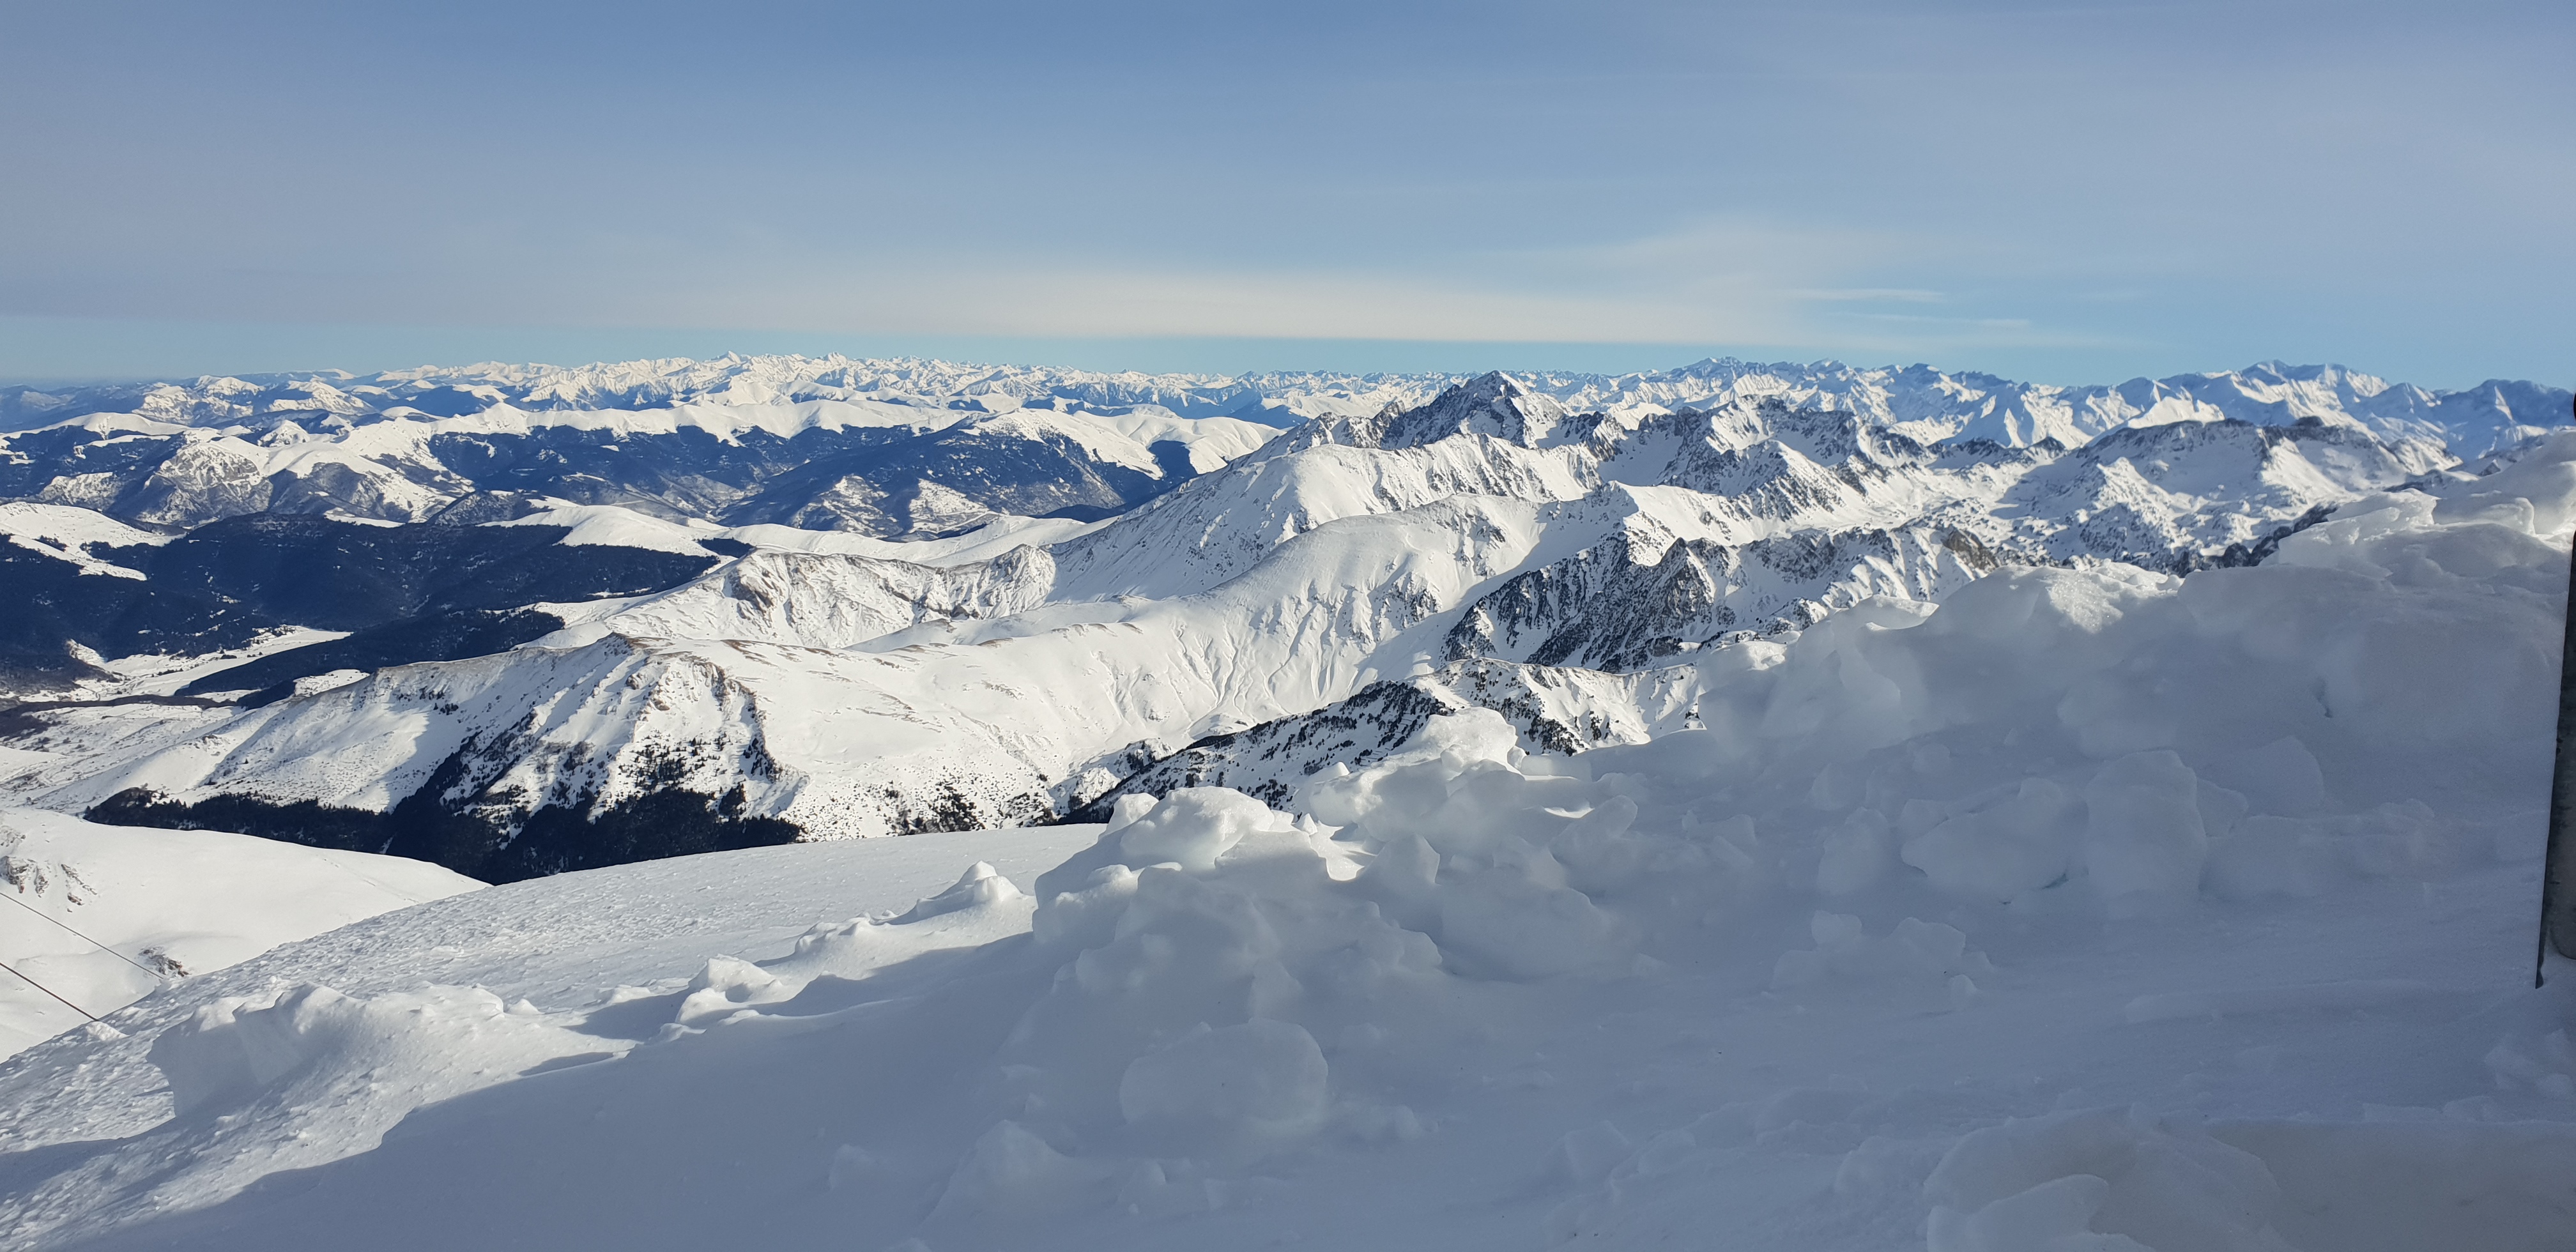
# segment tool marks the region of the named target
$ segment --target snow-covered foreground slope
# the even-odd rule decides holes
[[[233,834],[101,826],[47,811],[0,808],[0,887],[14,903],[0,909],[0,960],[27,978],[0,974],[0,1055],[6,1055],[157,991],[166,981],[204,975],[273,948],[392,910],[477,889],[481,884],[435,865],[394,857],[310,848]]]
[[[1327,768],[1269,806],[1227,789],[1125,798],[1109,826],[770,848],[518,883],[363,923],[146,1000],[114,1019],[125,1038],[62,1037],[0,1068],[0,1220],[30,1247],[318,1248],[839,1246],[867,1249],[1688,1246],[1776,1249],[2548,1249],[2576,1230],[2576,970],[2538,994],[2527,983],[2576,469],[2549,458],[2442,491],[2373,497],[2283,540],[2264,563],[2171,576],[2123,566],[1999,569],[1930,604],[1867,599],[1798,634],[1696,657],[1699,728],[1571,757],[1529,754],[1491,710],[1434,716],[1410,743],[1363,769]]]

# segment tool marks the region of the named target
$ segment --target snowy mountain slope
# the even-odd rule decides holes
[[[0,808],[0,881],[14,903],[0,912],[0,961],[26,977],[0,975],[0,1057],[109,1013],[181,979],[212,973],[277,946],[410,905],[477,889],[483,885],[427,863],[360,853],[318,850],[217,832],[167,832],[90,824],[58,813]]]
[[[2496,487],[2493,477],[2438,482],[2405,477],[2417,463],[2386,456],[2336,483],[2299,453],[2298,440],[2229,423],[2197,427],[2182,449],[2205,452],[2214,431],[2222,448],[2263,450],[2262,474],[2243,474],[2243,461],[2220,464],[2271,496],[2266,533],[2217,553],[2165,548],[2196,509],[2226,525],[2203,532],[2221,537],[2254,532],[2242,503],[2170,495],[2151,532],[2131,508],[2069,510],[2077,524],[2036,528],[2028,517],[1998,536],[1991,550],[1969,530],[1802,532],[1734,547],[1678,539],[1643,509],[1626,529],[1567,560],[1537,564],[1467,604],[1444,639],[1437,673],[1424,663],[1402,688],[1382,685],[1316,711],[1199,741],[1150,766],[1139,763],[1125,782],[1083,810],[1097,816],[1120,794],[1162,795],[1178,785],[1229,785],[1271,798],[1337,762],[1360,765],[1409,738],[1429,714],[1470,706],[1502,712],[1530,750],[1577,752],[1605,743],[1636,743],[1668,729],[1699,724],[1697,668],[1743,663],[1734,651],[1689,666],[1693,649],[1785,635],[1879,596],[1916,604],[1935,602],[1996,569],[2052,563],[2053,549],[2176,571],[2253,563],[2354,496],[2342,485],[2401,480],[2446,497],[2467,497]],[[2505,482],[2560,474],[2576,449],[2563,434],[2516,464]],[[2156,473],[2179,480],[2170,461],[2156,460]],[[2161,450],[2177,446],[2170,434],[2143,445]],[[2336,472],[2349,471],[2348,461],[2318,457]],[[1769,613],[1748,623],[1739,606]],[[1498,667],[1486,657],[1536,663]],[[2083,497],[2099,509],[2108,493]],[[2098,458],[2079,467],[2100,476]],[[2141,445],[2111,445],[2130,455]]]
[[[265,706],[137,759],[132,753],[52,770],[44,804],[84,808],[136,787],[184,804],[219,798],[385,814],[450,770],[432,797],[444,809],[481,810],[507,832],[547,806],[592,814],[657,788],[739,803],[824,837],[959,828],[1039,818],[1116,780],[1084,769],[1090,760],[1145,739],[1187,743],[1221,715],[1251,720],[1312,708],[1353,689],[1366,660],[1479,579],[1506,569],[1533,536],[1525,506],[1466,497],[1397,515],[1344,519],[1289,544],[1260,568],[1209,593],[1163,601],[1058,604],[988,621],[931,621],[887,650],[852,650],[847,580],[760,581],[772,568],[869,565],[864,558],[764,555],[734,563],[704,583],[579,626],[562,646],[532,646],[491,657],[387,669],[362,682]],[[1045,556],[1027,548],[988,562],[919,573],[983,580],[1024,595],[1045,585]],[[519,877],[511,868],[440,857],[495,878]],[[737,632],[646,639],[645,628]]]
[[[1867,594],[1931,599],[2002,562],[2102,558],[2176,569],[2218,560],[2324,505],[2434,472],[2446,459],[2422,440],[2391,445],[2358,430],[2310,424],[2280,430],[2227,421],[2131,430],[2073,455],[1943,455],[1845,415],[1762,404],[1718,413],[1649,414],[1632,427],[1611,419],[1556,437],[1566,414],[1499,377],[1460,392],[1451,412],[1435,405],[1397,419],[1320,423],[1059,549],[1060,595],[1163,594],[1216,582],[1258,561],[1272,543],[1334,517],[1406,508],[1454,491],[1535,500],[1568,532],[1588,536],[1466,608],[1442,658],[1488,655],[1625,670],[1689,644],[1800,626]],[[1516,405],[1546,406],[1526,424]]]
[[[821,649],[856,648],[926,622],[1003,617],[1033,609],[1045,601],[1056,576],[1053,561],[1045,548],[1021,546],[984,560],[939,567],[859,555],[756,551],[680,588],[628,602],[571,635],[612,630],[627,635],[672,639],[765,641]]]
[[[2189,566],[2329,501],[2396,485],[2452,463],[2440,449],[2416,438],[2391,443],[2350,427],[2261,428],[2230,420],[2122,430],[2099,448],[1936,451],[1849,413],[1791,409],[1770,400],[1715,412],[1656,413],[1575,423],[1544,396],[1498,374],[1461,385],[1453,397],[1401,416],[1322,420],[1058,550],[1061,595],[1162,594],[1212,584],[1251,566],[1273,543],[1336,517],[1401,509],[1456,493],[1564,503],[1651,517],[1664,529],[1734,546],[1769,537],[1942,524],[1993,547],[2061,560],[2081,555]],[[2152,503],[2153,521],[2134,535],[2084,523],[2116,511],[2122,520]],[[1603,490],[1607,483],[1688,489],[1689,497],[1635,493]]]
[[[2312,507],[2428,475],[2454,462],[2437,446],[2420,438],[2388,442],[2349,426],[2305,422],[2285,427],[2257,427],[2230,420],[2122,429],[2026,475],[2003,502],[2017,508],[2019,529],[2061,558],[2088,554],[2116,560],[2182,548],[2203,555],[2252,541],[2268,526]]]
[[[1461,496],[1535,502],[1580,498],[1594,483],[1587,458],[1577,449],[1534,449],[1475,433],[1411,448],[1376,447],[1374,421],[1326,421],[1284,437],[1243,460],[1192,482],[1118,522],[1057,545],[1058,595],[1064,598],[1134,595],[1158,598],[1213,588],[1261,563],[1280,544],[1340,519],[1404,511]]]
[[[2449,444],[2463,457],[2479,456],[2560,424],[2568,403],[2564,389],[2493,380],[2459,392],[2435,392],[2334,366],[2290,366],[2272,361],[2237,370],[2092,386],[2035,385],[1972,372],[1947,373],[1926,367],[1862,369],[1829,362],[1808,366],[1706,361],[1682,369],[1623,376],[1537,375],[1533,385],[1570,407],[1580,409],[1711,408],[1774,397],[1792,407],[1857,413],[1926,444],[1955,439],[1984,439],[2015,447],[2051,440],[2070,447],[2123,425],[2229,418],[2257,425],[2291,425],[2303,418],[2348,418],[2389,439],[2426,437]]]
[[[1697,654],[1699,728],[1571,757],[1527,754],[1505,720],[1482,709],[1441,716],[1367,767],[1312,776],[1277,807],[1222,789],[1127,800],[1053,869],[978,867],[993,835],[767,849],[518,884],[363,924],[142,1002],[114,1019],[124,1039],[61,1037],[0,1067],[0,1218],[31,1247],[801,1246],[1039,1248],[1719,1246],[1962,1250],[2550,1248],[2576,1220],[2571,974],[2531,992],[2529,921],[2576,492],[2576,437],[2490,476],[2358,500],[2279,543],[2265,562],[2175,575],[2115,564],[2000,569],[1931,606],[1872,600],[1795,634]],[[953,885],[912,908],[856,885],[880,855],[908,881],[943,851]],[[1338,530],[1392,521],[1345,517],[1284,546],[1298,552]]]
[[[1490,657],[1624,673],[1654,665],[1686,649],[1714,642],[1735,642],[1810,626],[1828,613],[1877,594],[1932,601],[1994,568],[1995,560],[1963,532],[1926,528],[1792,535],[1737,545],[1656,534],[1649,527],[1629,527],[1569,557],[1521,574],[1470,604],[1442,641],[1442,660]]]
[[[27,502],[0,503],[0,539],[36,554],[71,563],[80,574],[136,579],[146,578],[145,574],[94,555],[91,548],[141,547],[166,542],[169,537],[132,528],[88,509]]]
[[[524,649],[468,660],[392,667],[241,713],[217,728],[102,763],[104,771],[56,770],[43,802],[130,824],[240,830],[325,847],[379,851],[430,860],[494,882],[649,857],[788,842],[798,829],[771,817],[805,781],[773,758],[746,683],[696,656],[612,636],[576,649]]]
[[[29,609],[0,627],[0,697],[89,699],[260,690],[303,675],[498,652],[596,612],[596,597],[627,598],[680,584],[731,554],[758,551],[847,554],[808,562],[807,567],[879,571],[876,608],[909,624],[925,615],[967,611],[932,592],[937,567],[990,561],[1017,548],[1080,533],[1087,524],[1067,519],[1000,521],[948,540],[894,543],[846,533],[669,522],[617,507],[538,503],[484,492],[464,503],[493,509],[493,520],[371,526],[275,515],[230,519],[175,537],[135,530],[91,510],[24,503],[0,505],[0,561]],[[267,656],[233,674],[196,673],[179,685],[148,689],[109,675],[193,668],[190,659],[246,661],[256,640],[296,631],[305,645],[325,626],[327,645]],[[804,597],[807,612],[824,617],[853,611],[824,592]],[[745,570],[734,581],[740,592],[764,576]]]

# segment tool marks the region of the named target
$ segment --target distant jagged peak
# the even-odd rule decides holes
[[[1805,459],[1824,465],[1863,463],[1880,467],[1927,463],[1936,457],[1931,448],[1896,425],[1879,421],[1862,409],[1795,403],[1779,394],[1762,394],[1733,400],[1702,413],[1689,409],[1673,416],[1690,433],[1703,435],[1714,447],[1743,448],[1773,440],[1800,453]]]
[[[1384,448],[1416,447],[1456,435],[1484,435],[1522,447],[1537,448],[1551,443],[1569,416],[1564,406],[1510,376],[1496,370],[1452,386],[1422,406],[1398,414],[1388,421],[1378,442]]]

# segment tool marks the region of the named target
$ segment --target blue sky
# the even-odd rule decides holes
[[[2576,383],[2576,5],[2527,3],[1095,4],[480,4],[0,4],[0,377],[30,379],[755,351],[898,353],[1155,369],[1648,368],[1714,355],[1944,365],[2062,383],[2326,359],[2437,387],[2501,376]]]

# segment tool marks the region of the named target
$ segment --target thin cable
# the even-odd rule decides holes
[[[165,972],[153,970],[130,957],[70,926],[61,920],[34,908],[22,900],[13,892],[0,892],[0,899],[7,899],[41,918],[100,949],[118,957],[159,982],[167,977]]]
[[[0,963],[0,970],[4,970],[74,1011],[93,1023],[101,1023],[101,1019],[85,1010],[22,972],[4,963]]]

